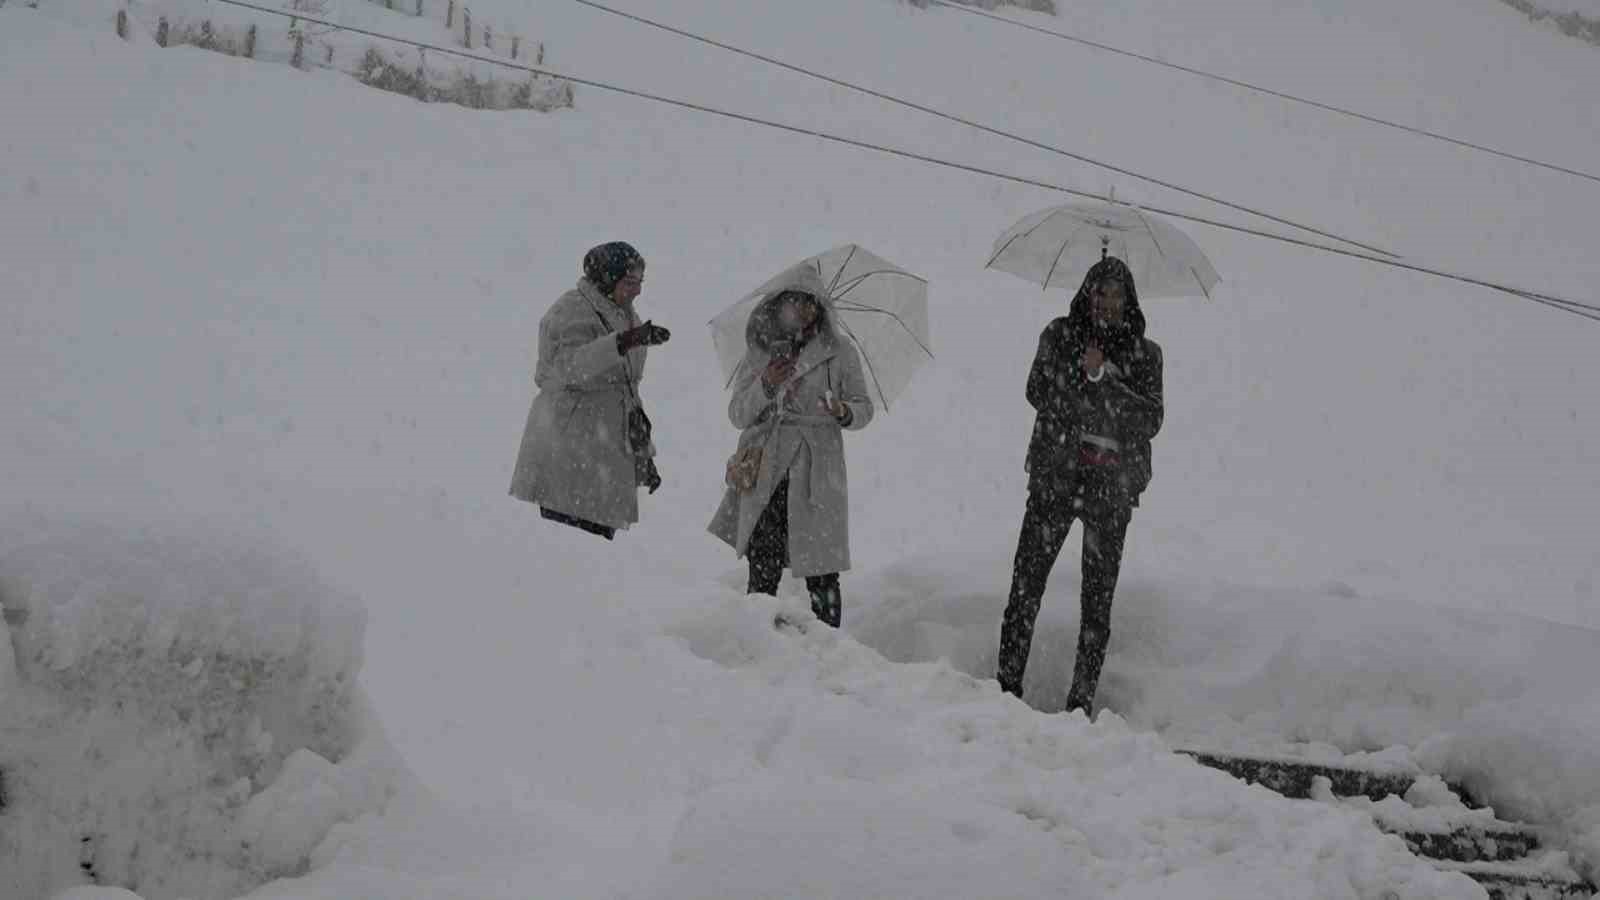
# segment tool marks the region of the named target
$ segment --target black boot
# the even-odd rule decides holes
[[[837,574],[807,578],[807,585],[811,600],[811,608],[819,620],[835,628],[840,628],[842,617],[842,595]]]

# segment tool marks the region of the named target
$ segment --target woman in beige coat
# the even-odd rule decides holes
[[[753,486],[746,491],[730,485],[708,529],[749,560],[748,592],[775,595],[784,567],[805,580],[818,619],[838,628],[843,610],[838,574],[849,568],[848,492],[842,432],[866,427],[874,413],[857,350],[836,331],[823,284],[815,272],[803,269],[771,292],[753,311],[746,329],[747,351],[734,378],[728,417],[740,431],[739,448],[760,446],[761,458]]]
[[[637,486],[647,486],[652,493],[659,485],[649,421],[640,405],[638,391],[649,347],[663,343],[671,336],[667,329],[639,320],[633,306],[642,289],[645,261],[633,247],[621,241],[591,248],[583,262],[584,275],[575,288],[562,295],[541,319],[535,381],[538,391],[529,412],[510,487],[511,496],[540,506],[543,517],[612,539],[616,529],[624,529],[638,520]]]

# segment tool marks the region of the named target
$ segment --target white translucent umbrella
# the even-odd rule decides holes
[[[854,244],[846,244],[808,258],[782,271],[711,320],[712,338],[726,386],[730,386],[746,351],[746,326],[752,312],[766,298],[794,281],[795,270],[806,266],[819,277],[827,293],[819,299],[829,308],[839,336],[850,341],[860,353],[868,384],[884,410],[906,388],[916,370],[931,357],[927,281]]]
[[[1120,258],[1129,266],[1140,298],[1199,296],[1209,298],[1220,277],[1201,249],[1190,237],[1163,219],[1129,205],[1098,202],[1070,203],[1041,210],[1019,221],[997,239],[987,267],[1015,274],[1044,288],[1059,287],[1076,292],[1087,270],[1107,254]]]

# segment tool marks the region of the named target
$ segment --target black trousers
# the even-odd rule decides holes
[[[747,593],[758,593],[776,596],[783,570],[788,564],[788,478],[784,477],[776,487],[753,532],[747,548],[749,575]],[[840,626],[842,615],[842,599],[837,572],[805,578],[813,611],[819,619],[836,628]]]
[[[545,519],[574,527],[586,532],[600,536],[608,540],[613,540],[615,533],[615,529],[578,517],[552,510],[545,507],[540,507],[540,515]]]
[[[1132,504],[1119,490],[1114,467],[1082,467],[1068,484],[1059,487],[1035,486],[1030,489],[1014,561],[1011,588],[1003,618],[997,675],[1002,689],[1020,697],[1036,619],[1051,570],[1074,521],[1083,521],[1081,621],[1073,679],[1066,708],[1088,712],[1096,690],[1109,638],[1111,610]]]

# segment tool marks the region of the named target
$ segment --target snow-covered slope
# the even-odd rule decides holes
[[[0,8],[0,108],[14,111],[0,146],[0,412],[6,555],[46,522],[87,520],[122,529],[263,528],[368,607],[363,683],[399,755],[456,813],[403,795],[382,816],[334,829],[309,879],[264,888],[266,897],[748,895],[755,863],[790,873],[772,895],[892,895],[1139,896],[1176,891],[1252,896],[1474,896],[1465,880],[1432,875],[1354,818],[1290,805],[1203,774],[1159,752],[1161,740],[1285,748],[1322,757],[1361,752],[1471,778],[1494,803],[1560,827],[1576,849],[1600,847],[1592,683],[1599,616],[1591,520],[1600,489],[1597,326],[1480,290],[1190,226],[1225,278],[1215,301],[1150,303],[1151,333],[1166,347],[1168,415],[1152,484],[1131,530],[1103,698],[1118,713],[1091,726],[1002,701],[988,678],[1022,499],[1021,457],[1031,418],[1019,390],[1040,328],[1067,300],[981,269],[994,234],[1057,196],[586,90],[573,112],[488,114],[409,101],[336,76],[116,40],[107,4],[46,0],[41,9]],[[683,0],[637,11],[1401,252],[1409,258],[1594,301],[1596,186],[1191,80],[958,13],[888,2]],[[848,239],[931,279],[936,363],[918,375],[903,403],[849,443],[856,571],[845,575],[845,623],[852,642],[768,634],[728,550],[704,534],[732,440],[704,321],[785,264]],[[1533,27],[1502,3],[1230,3],[1080,4],[1044,24],[1570,166],[1597,158],[1593,49]],[[674,330],[645,383],[668,483],[613,545],[551,526],[503,493],[528,402],[537,317],[576,277],[584,248],[622,236],[651,259],[643,310]],[[1171,193],[682,42],[573,4],[482,6],[547,44],[564,70],[1148,202],[1219,214]],[[1058,707],[1075,621],[1075,538],[1053,579],[1028,690],[1036,707]]]

